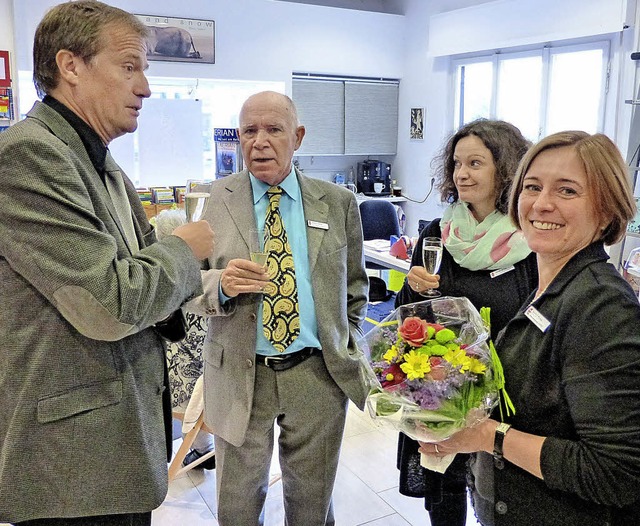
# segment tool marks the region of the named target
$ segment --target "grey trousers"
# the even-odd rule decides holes
[[[335,524],[331,501],[347,409],[347,398],[330,376],[321,355],[315,355],[298,365],[285,371],[276,372],[262,365],[257,365],[252,411],[245,441],[242,446],[236,447],[215,436],[218,519],[220,526],[261,526],[264,522],[264,504],[267,491],[274,439],[274,421],[279,425],[278,451],[282,475],[283,493],[286,526],[326,526]]]

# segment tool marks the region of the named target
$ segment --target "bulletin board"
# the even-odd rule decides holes
[[[138,121],[139,173],[139,186],[152,186],[185,184],[187,179],[201,179],[203,175],[203,131],[202,102],[197,100],[179,99],[161,99],[151,98],[144,101],[142,110]]]

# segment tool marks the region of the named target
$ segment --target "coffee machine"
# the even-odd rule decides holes
[[[357,163],[357,188],[358,192],[368,196],[387,196],[391,195],[391,168],[390,164],[376,160],[368,160]]]

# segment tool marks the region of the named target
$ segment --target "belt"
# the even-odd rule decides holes
[[[308,347],[299,351],[281,356],[274,356],[256,355],[256,363],[266,366],[275,371],[283,371],[291,368],[299,364],[316,353],[321,351],[320,349]]]

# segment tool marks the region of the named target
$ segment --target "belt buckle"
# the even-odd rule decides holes
[[[272,367],[272,366],[282,362],[283,360],[284,362],[284,358],[276,356],[264,356],[264,365],[268,367]]]

